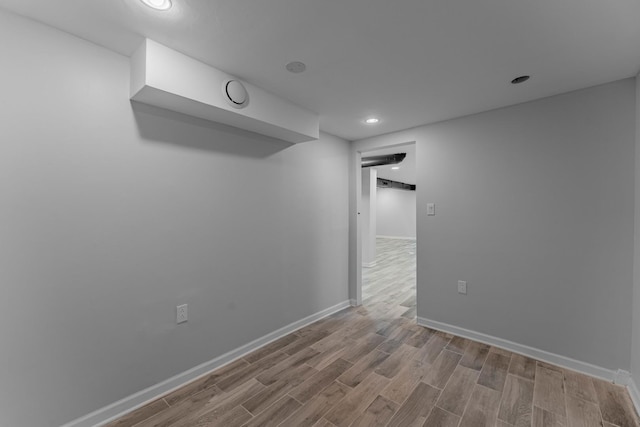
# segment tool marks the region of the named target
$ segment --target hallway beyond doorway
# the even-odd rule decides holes
[[[383,304],[393,307],[399,312],[398,316],[411,319],[416,318],[416,241],[408,239],[394,239],[377,237],[376,242],[376,261],[374,267],[363,268],[363,284],[362,288],[363,306],[370,307]]]

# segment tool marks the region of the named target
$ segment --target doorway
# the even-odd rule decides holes
[[[416,319],[416,245],[417,241],[416,224],[416,169],[415,142],[360,151],[356,157],[358,164],[356,192],[358,215],[357,249],[359,262],[356,283],[357,304],[370,308],[390,309],[400,317]]]

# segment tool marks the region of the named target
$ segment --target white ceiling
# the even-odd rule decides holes
[[[335,1],[313,0],[173,0],[174,8],[167,12],[155,12],[134,0],[0,0],[1,7],[46,23],[127,55],[146,37],[192,56],[320,114],[322,130],[352,140],[496,108],[632,76],[640,69],[640,0],[351,0]],[[306,62],[308,71],[297,76],[286,71],[284,65],[294,60]],[[513,77],[531,73],[532,80],[517,87],[509,83]],[[371,115],[379,116],[382,122],[373,126],[363,125],[362,120]]]
[[[406,153],[406,157],[400,164],[393,165],[376,166],[373,168],[377,170],[377,177],[410,184],[416,184],[416,178],[415,143],[401,146],[396,146],[389,148],[385,148],[373,151],[369,151],[362,153],[362,157],[366,157],[380,155],[402,153]],[[397,170],[390,169],[395,166],[399,166],[401,168]]]

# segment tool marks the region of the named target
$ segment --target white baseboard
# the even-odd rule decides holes
[[[350,299],[350,301],[349,301],[351,306],[354,307],[358,307],[359,305],[356,299]]]
[[[377,235],[376,238],[394,239],[407,240],[416,240],[416,237],[412,237],[396,236],[381,235]]]
[[[619,377],[616,371],[597,366],[592,364],[542,350],[517,343],[500,338],[436,321],[420,317],[418,317],[416,322],[420,325],[487,344],[520,354],[542,361],[565,368],[610,381],[614,381]]]
[[[351,306],[351,301],[344,301],[340,303],[297,321],[222,355],[132,395],[82,417],[63,425],[62,427],[95,427],[100,426],[119,418],[128,413],[180,387],[221,367],[282,337],[343,309]]]
[[[637,412],[640,413],[640,392],[633,378],[631,377],[630,376],[629,383],[627,386],[630,396]]]
[[[376,266],[377,262],[375,261],[367,263],[365,262],[362,263],[362,267],[367,268],[371,268]]]

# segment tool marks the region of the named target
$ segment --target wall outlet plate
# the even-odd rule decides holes
[[[176,307],[177,308],[176,315],[176,321],[178,324],[182,323],[187,322],[188,318],[188,306],[187,304],[183,304]]]
[[[467,282],[465,281],[458,281],[458,293],[466,295],[467,293]]]

